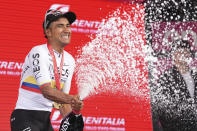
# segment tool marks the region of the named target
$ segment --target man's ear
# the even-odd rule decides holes
[[[51,36],[51,29],[49,28],[45,30],[45,33],[48,38]]]

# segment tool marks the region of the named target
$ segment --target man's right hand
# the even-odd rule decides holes
[[[74,95],[74,96],[67,94],[66,94],[61,91],[54,89],[49,85],[47,85],[43,87],[42,86],[41,91],[44,97],[50,100],[60,104],[70,104],[72,109],[76,111],[80,111],[82,109],[83,105],[83,101],[80,100],[78,95]]]
[[[71,103],[71,108],[76,111],[80,111],[83,107],[83,101],[80,100],[78,95],[74,95],[72,100]]]

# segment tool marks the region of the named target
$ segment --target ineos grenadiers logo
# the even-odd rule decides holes
[[[59,131],[67,131],[68,128],[70,124],[69,122],[69,118],[66,118],[66,119],[63,123],[61,127],[61,130]]]
[[[41,78],[40,69],[40,64],[39,66],[40,62],[39,60],[40,54],[38,53],[36,53],[32,55],[33,60],[32,65],[33,63],[33,71],[35,75],[35,79],[37,80],[40,76]]]

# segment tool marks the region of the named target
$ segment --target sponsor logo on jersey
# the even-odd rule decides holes
[[[61,130],[59,131],[67,131],[68,128],[70,124],[69,122],[69,118],[66,118],[63,123],[61,127]]]
[[[40,70],[40,59],[39,61],[40,54],[38,53],[36,53],[32,55],[33,61],[32,63],[33,67],[33,71],[35,75],[35,78],[36,80],[41,77]]]
[[[23,131],[31,131],[31,127],[28,127],[22,130]]]

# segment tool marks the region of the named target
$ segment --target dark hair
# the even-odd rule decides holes
[[[48,39],[47,34],[46,36],[44,25],[44,20],[42,25],[43,27],[44,38],[45,37],[47,39]]]
[[[48,29],[51,23],[58,20],[58,19],[63,17],[64,19],[64,16],[61,16],[57,17],[51,20],[47,26],[46,29]],[[43,21],[43,32],[45,36],[44,37],[48,39],[48,38],[45,32],[45,21]]]
[[[184,40],[180,39],[182,40],[176,40],[172,42],[171,54],[178,50],[179,49],[184,49],[182,48],[187,49],[188,49],[188,50],[191,54],[192,57],[196,56],[195,55],[193,51],[191,50],[191,46],[189,42],[189,41]]]

